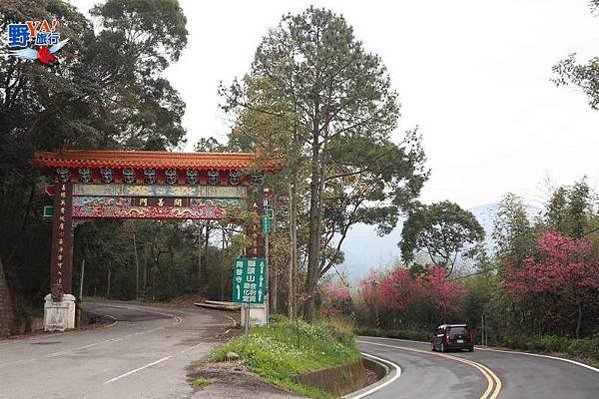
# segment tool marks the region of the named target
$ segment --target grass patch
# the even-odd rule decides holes
[[[211,384],[212,382],[211,380],[204,378],[200,378],[202,377],[195,379],[191,384],[192,387],[198,389],[203,388]]]
[[[296,384],[292,379],[295,375],[338,366],[351,363],[360,359],[361,355],[355,345],[355,339],[352,333],[346,329],[340,329],[329,323],[309,324],[301,321],[297,322],[291,322],[281,319],[265,326],[255,327],[250,330],[248,346],[244,345],[244,337],[238,338],[218,348],[212,356],[212,361],[225,361],[227,352],[233,352],[238,353],[248,369],[258,374],[272,384],[297,393],[315,398],[329,399],[335,397],[325,392],[317,389]]]

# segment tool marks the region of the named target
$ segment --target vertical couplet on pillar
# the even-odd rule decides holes
[[[50,285],[52,296],[54,300],[60,300],[63,294],[71,294],[72,265],[73,243],[72,205],[72,183],[68,182],[62,183],[62,182],[57,183],[54,198],[54,216],[52,236],[52,249]]]

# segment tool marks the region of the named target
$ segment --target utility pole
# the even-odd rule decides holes
[[[202,230],[203,230],[201,222],[198,222],[198,232],[197,230],[198,238],[198,264],[197,273],[198,273],[197,277],[198,293],[203,293],[203,284],[202,261],[202,244],[203,246],[202,237]]]
[[[265,293],[264,298],[264,310],[266,313],[266,323],[268,323],[270,308],[270,264],[268,261],[269,251],[268,244],[268,238],[270,234],[272,210],[270,206],[270,199],[272,196],[272,190],[266,186],[261,193],[263,194],[262,201],[262,209],[263,213],[262,220],[262,231],[264,234],[264,259],[266,262],[266,274],[264,282],[264,289]]]
[[[220,272],[221,270],[220,279],[220,301],[224,301],[225,279],[225,266],[224,262],[225,258],[225,227],[222,227],[221,254],[221,263]]]
[[[481,315],[481,345],[486,346],[486,340],[485,321],[485,317],[484,313],[482,314]]]
[[[110,297],[111,279],[111,261],[109,261],[109,265],[107,275],[107,285],[106,298],[108,298]]]
[[[270,214],[271,210],[270,205],[270,199],[273,193],[271,189],[265,187],[263,190],[263,231],[265,238],[265,258],[267,269],[265,277],[265,307],[266,323],[270,322],[269,321],[270,303],[270,295],[269,276],[270,272],[269,255],[269,237],[271,226]]]
[[[134,245],[134,251],[136,266],[136,300],[140,299],[139,298],[139,263],[137,250],[136,241],[136,234],[135,227],[132,222],[133,241]]]
[[[82,259],[81,274],[79,292],[79,297],[80,301],[82,299],[83,291],[84,274],[85,268],[85,259]]]
[[[294,190],[293,182],[289,186],[289,199],[290,203],[289,216],[290,249],[290,259],[288,271],[288,292],[287,305],[288,317],[291,322],[294,318],[294,271],[296,263],[295,250],[296,252],[296,230],[295,223],[296,219],[295,214],[295,190]]]

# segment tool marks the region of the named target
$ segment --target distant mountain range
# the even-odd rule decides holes
[[[400,251],[398,245],[401,238],[402,225],[398,225],[389,235],[380,237],[376,234],[375,227],[362,224],[358,224],[351,229],[342,247],[345,254],[345,262],[338,268],[340,272],[346,273],[350,281],[358,281],[366,277],[371,269],[384,269],[400,262]],[[491,237],[494,227],[494,220],[499,208],[499,203],[490,203],[468,209],[477,219],[484,229],[486,234],[485,245],[488,253],[493,253],[495,244]],[[530,216],[538,214],[539,209],[528,205],[527,209]]]

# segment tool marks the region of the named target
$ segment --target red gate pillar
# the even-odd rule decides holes
[[[75,297],[71,294],[73,243],[72,198],[72,182],[58,182],[56,186],[54,197],[54,207],[52,241],[50,285],[50,294],[46,295],[44,309],[44,327],[46,331],[62,331],[75,327]]]
[[[51,291],[55,299],[59,300],[62,294],[71,294],[73,242],[72,200],[72,183],[58,183],[55,190],[52,241],[51,276]]]

